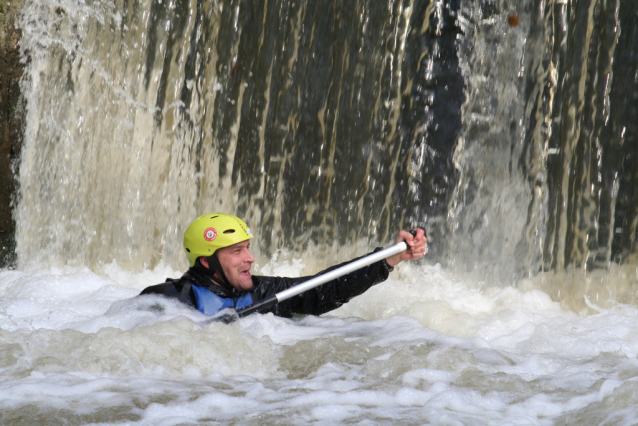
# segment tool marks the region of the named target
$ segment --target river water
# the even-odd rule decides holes
[[[367,1],[121,0],[27,0],[19,20],[25,72],[21,86],[26,115],[15,212],[17,268],[0,271],[0,423],[9,425],[58,424],[220,425],[343,424],[372,425],[632,425],[638,423],[638,308],[636,150],[638,94],[637,3],[627,0],[470,1],[442,0]],[[206,324],[204,315],[157,296],[136,297],[144,287],[181,275],[187,266],[181,243],[183,232],[193,218],[212,210],[243,216],[255,233],[256,275],[301,276],[393,241],[397,230],[421,225],[428,230],[429,250],[424,261],[400,265],[387,280],[332,313],[288,319],[258,314],[230,324]]]
[[[630,425],[638,422],[638,309],[624,304],[605,310],[590,302],[595,313],[585,317],[563,309],[545,293],[467,283],[445,272],[440,266],[407,267],[393,273],[391,278],[329,315],[288,320],[268,315],[253,315],[230,325],[215,323],[202,327],[203,315],[158,297],[133,298],[144,286],[178,274],[165,266],[135,274],[109,263],[99,275],[84,268],[0,273],[0,401],[0,422],[7,425],[70,424],[184,425],[189,424],[285,425],[308,424],[406,425],[423,424],[466,425]],[[262,273],[294,276],[302,272],[303,261],[278,259],[259,268]]]

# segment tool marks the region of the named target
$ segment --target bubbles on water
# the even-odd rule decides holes
[[[271,314],[249,316],[229,325],[214,323],[202,328],[198,324],[205,315],[160,296],[134,297],[142,287],[162,281],[165,269],[134,274],[109,264],[107,279],[84,270],[60,270],[33,272],[1,271],[0,281],[0,371],[4,384],[0,389],[2,413],[31,420],[44,416],[59,420],[103,422],[127,421],[132,424],[202,422],[262,424],[269,423],[346,422],[353,418],[384,422],[399,418],[410,423],[446,418],[470,424],[510,423],[523,416],[527,424],[549,419],[561,423],[592,414],[605,405],[604,414],[621,419],[628,418],[624,410],[636,403],[631,393],[638,373],[638,310],[630,306],[596,307],[596,313],[585,317],[564,310],[545,293],[467,282],[437,266],[398,267],[390,279],[333,312],[320,317],[277,318]],[[307,259],[290,262],[283,254],[263,267],[271,272],[295,273]],[[72,320],[51,315],[50,305],[65,306]],[[28,310],[20,308],[28,300],[34,305]]]

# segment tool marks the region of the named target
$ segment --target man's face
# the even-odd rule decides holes
[[[250,290],[253,286],[250,273],[251,265],[255,260],[249,250],[250,244],[249,239],[224,248],[219,249],[216,251],[218,259],[222,267],[230,285],[236,289],[242,291]]]

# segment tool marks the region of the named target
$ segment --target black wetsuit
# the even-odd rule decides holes
[[[374,285],[387,279],[392,269],[385,260],[382,260],[314,288],[281,302],[263,313],[272,312],[276,315],[284,317],[291,317],[295,314],[306,314],[319,315],[335,309],[346,303],[352,298],[361,294]],[[148,287],[142,291],[141,295],[150,294],[160,294],[172,298],[176,298],[193,307],[201,310],[198,305],[193,286],[206,288],[221,298],[235,300],[249,293],[253,303],[257,302],[310,279],[315,276],[293,278],[258,276],[252,276],[253,288],[246,292],[239,292],[233,289],[229,290],[215,284],[199,272],[197,267],[191,267],[180,279],[168,279],[165,283]],[[350,262],[346,262],[325,270],[315,275],[319,275],[342,266]]]

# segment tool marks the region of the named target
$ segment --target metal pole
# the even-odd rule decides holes
[[[404,251],[409,248],[406,242],[400,242],[390,247],[357,260],[297,285],[251,305],[237,310],[237,316],[243,317],[268,308],[275,305],[280,302],[288,299],[306,291],[347,274]]]
[[[299,294],[332,280],[394,255],[405,251],[408,247],[404,241],[395,245],[357,260],[332,271],[331,271],[278,293],[276,295],[278,302],[286,300]]]

